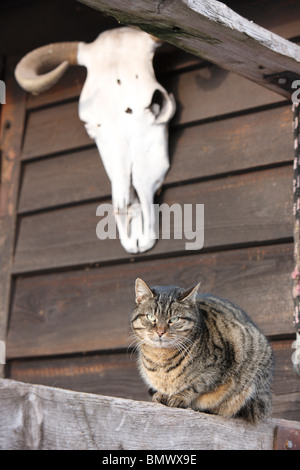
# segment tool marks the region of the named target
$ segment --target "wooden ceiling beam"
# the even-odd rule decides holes
[[[84,0],[78,1],[114,17],[123,24],[136,26],[188,52],[212,62],[227,70],[234,72],[288,98],[295,90],[292,86],[295,81],[300,79],[300,47],[295,44],[244,18],[219,1],[213,0]]]

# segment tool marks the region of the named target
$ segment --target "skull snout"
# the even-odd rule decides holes
[[[153,205],[152,204],[154,195],[140,198],[131,184],[131,189],[129,193],[130,198],[119,197],[117,200],[113,198],[114,213],[119,233],[121,243],[127,252],[134,253],[143,252],[151,249],[154,245],[156,240],[155,233],[155,226]]]

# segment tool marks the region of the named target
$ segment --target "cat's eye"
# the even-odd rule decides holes
[[[146,315],[147,319],[151,321],[151,322],[155,322],[156,320],[156,319],[155,315],[150,313],[151,314],[148,314]]]
[[[169,319],[169,323],[176,323],[179,319],[179,317],[178,316],[174,316]]]

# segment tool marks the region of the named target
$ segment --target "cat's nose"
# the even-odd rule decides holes
[[[157,333],[159,337],[161,337],[165,334],[165,330],[161,329],[162,330],[157,330]]]

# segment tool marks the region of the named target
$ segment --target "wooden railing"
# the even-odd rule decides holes
[[[171,408],[158,404],[70,391],[44,386],[27,384],[7,379],[0,379],[0,449],[67,449],[134,450],[197,450],[201,449],[238,450],[264,450],[276,448],[296,448],[299,443],[300,423],[291,421],[270,419],[263,423],[256,425],[249,424],[240,419],[225,419],[221,417],[177,408]],[[288,435],[292,435],[282,443],[278,442],[277,436]]]

